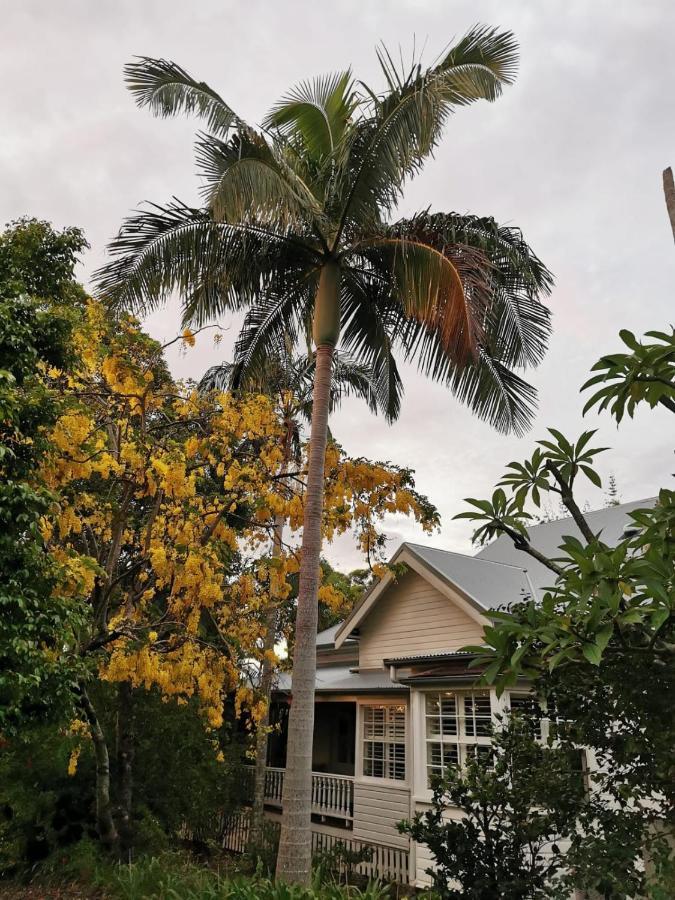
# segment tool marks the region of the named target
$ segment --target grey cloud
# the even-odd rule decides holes
[[[644,413],[617,432],[607,419],[582,421],[578,390],[596,356],[616,348],[620,326],[639,332],[671,322],[675,259],[660,187],[660,170],[675,161],[672,46],[675,6],[670,0],[585,0],[524,3],[519,0],[335,0],[327,17],[325,4],[306,0],[186,3],[178,0],[59,0],[0,0],[3,25],[0,43],[3,91],[0,100],[0,219],[30,214],[84,227],[93,248],[81,266],[84,279],[102,261],[104,247],[126,213],[143,200],[164,201],[174,194],[192,203],[198,195],[191,160],[193,122],[156,120],[135,108],[122,83],[122,67],[135,53],[171,57],[218,88],[243,115],[257,122],[269,104],[302,77],[351,65],[360,78],[377,79],[374,45],[381,39],[406,53],[425,42],[431,55],[477,20],[512,28],[521,42],[522,60],[518,81],[498,102],[461,110],[452,118],[437,156],[408,189],[400,210],[405,213],[422,208],[469,210],[520,225],[538,253],[555,272],[555,331],[545,363],[530,376],[540,390],[541,410],[531,436],[521,440],[499,436],[475,420],[444,391],[406,368],[406,401],[401,421],[390,428],[353,402],[335,416],[333,430],[349,451],[415,467],[419,485],[443,512],[443,529],[434,544],[467,551],[470,528],[450,521],[465,496],[487,494],[508,459],[525,455],[548,423],[574,433],[585,427],[600,427],[599,440],[615,448],[602,467],[616,473],[625,500],[651,494],[670,477],[674,428],[664,413]],[[229,352],[237,325],[233,322],[219,351],[203,336],[197,352],[170,355],[173,368],[180,377],[199,377],[205,367]],[[179,325],[176,303],[153,315],[148,324],[159,338],[173,337]],[[356,552],[344,541],[329,552],[344,565],[358,564]],[[415,526],[396,520],[389,531],[408,539],[423,540]],[[602,491],[588,490],[588,502],[602,502]]]

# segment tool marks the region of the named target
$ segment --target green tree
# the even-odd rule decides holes
[[[431,809],[398,826],[415,841],[428,845],[436,864],[426,872],[432,877],[434,890],[442,900],[465,898],[483,900],[567,897],[560,883],[565,863],[558,844],[573,834],[584,797],[583,783],[573,757],[566,748],[546,746],[536,739],[533,720],[513,717],[496,728],[490,751],[468,759],[464,769],[449,767],[447,776],[435,782]],[[445,815],[450,808],[455,814]]]
[[[39,376],[40,367],[65,366],[70,354],[70,322],[65,308],[83,295],[72,274],[77,254],[87,246],[80,230],[73,228],[57,232],[47,223],[25,218],[9,225],[0,236],[0,730],[6,734],[18,727],[26,716],[43,716],[72,701],[67,682],[73,673],[62,666],[56,649],[72,643],[80,612],[76,603],[59,596],[59,567],[43,547],[38,526],[50,503],[50,496],[35,476],[45,448],[43,431],[58,416],[58,402]]]
[[[591,448],[592,432],[586,432],[575,443],[553,428],[548,439],[542,440],[529,460],[511,463],[490,500],[468,500],[473,509],[459,515],[477,523],[476,536],[482,543],[502,534],[511,538],[515,546],[552,570],[551,586],[541,597],[494,613],[494,624],[485,629],[486,648],[475,648],[486,667],[484,678],[501,689],[525,675],[555,712],[557,738],[566,745],[591,747],[594,755],[592,801],[585,809],[567,857],[578,887],[612,898],[652,891],[665,875],[659,866],[668,851],[665,839],[675,828],[675,801],[672,747],[675,740],[671,700],[675,686],[675,491],[661,489],[655,506],[632,510],[622,538],[613,546],[592,531],[574,495],[579,477],[602,486],[593,462],[605,448]],[[537,506],[550,494],[557,494],[581,533],[565,536],[555,559],[544,556],[529,539],[527,503]],[[625,397],[624,388],[635,380],[637,369],[631,365],[615,376],[616,398]],[[636,401],[655,405],[653,396],[635,393]],[[619,421],[624,409],[621,401],[609,408]],[[672,388],[675,367],[662,370]],[[642,868],[643,855],[652,859],[652,865]]]
[[[311,333],[316,350],[312,419],[294,661],[293,694],[278,874],[287,880],[308,882],[310,867],[310,799],[318,587],[325,455],[333,355],[337,343],[376,371],[383,406],[392,417],[400,401],[401,381],[393,354],[397,352],[446,385],[478,415],[504,430],[522,431],[529,421],[536,392],[514,370],[541,361],[550,327],[549,313],[539,300],[551,287],[551,276],[515,229],[499,227],[493,220],[453,214],[424,214],[389,224],[407,180],[418,173],[437,145],[451,112],[478,99],[495,100],[515,76],[517,49],[512,33],[476,26],[427,69],[417,59],[409,69],[397,69],[385,49],[379,53],[386,89],[377,92],[343,72],[300,84],[274,106],[258,130],[245,123],[215,91],[166,60],[142,59],[126,67],[128,84],[137,101],[162,117],[191,112],[205,119],[208,130],[198,141],[197,162],[204,181],[205,207],[196,210],[176,201],[130,217],[109,249],[115,258],[98,276],[99,288],[112,302],[148,311],[178,289],[183,300],[185,320],[198,323],[231,311],[248,309],[236,353],[243,366],[255,368],[279,341]]]

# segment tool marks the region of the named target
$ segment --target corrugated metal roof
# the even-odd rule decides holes
[[[525,568],[536,590],[541,591],[554,583],[555,575],[546,567],[522,551],[515,548],[512,541],[506,536],[502,535],[480,551],[474,558],[482,561]],[[653,497],[584,513],[588,525],[595,534],[600,533],[602,540],[610,546],[614,546],[622,539],[625,527],[630,521],[628,514],[636,509],[653,506],[657,499]],[[559,548],[565,536],[582,537],[574,521],[570,516],[549,522],[530,527],[528,531],[531,544],[548,558],[560,557]]]
[[[315,690],[319,693],[327,693],[331,692],[346,693],[372,692],[383,690],[401,690],[401,686],[392,682],[387,671],[383,670],[360,672],[354,672],[347,666],[337,666],[333,667],[323,667],[317,670]],[[292,678],[289,672],[280,672],[274,689],[281,692],[292,691]]]
[[[435,659],[448,659],[470,657],[476,655],[470,651],[446,650],[437,650],[423,653],[412,654],[404,656],[384,659],[384,665],[398,665],[409,662],[414,662]]]
[[[484,609],[497,609],[532,595],[532,586],[528,580],[524,566],[511,564],[505,565],[489,560],[449,551],[435,549],[416,544],[407,544],[413,553],[448,581],[452,582],[480,606]]]

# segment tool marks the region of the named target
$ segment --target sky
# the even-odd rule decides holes
[[[136,108],[123,83],[122,67],[136,55],[170,58],[220,92],[241,117],[256,124],[275,101],[300,80],[351,66],[356,77],[381,85],[375,52],[379,41],[407,57],[424,46],[428,62],[477,21],[513,31],[520,43],[521,61],[517,81],[497,102],[476,104],[453,115],[435,157],[407,188],[398,212],[404,216],[423,209],[492,215],[502,224],[517,225],[556,277],[551,300],[554,331],[544,363],[525,375],[539,390],[539,414],[525,438],[504,437],[474,418],[443,388],[404,366],[406,392],[401,418],[391,427],[356,401],[349,401],[331,418],[331,430],[349,453],[413,467],[419,488],[439,507],[442,530],[426,537],[415,524],[396,516],[386,523],[392,552],[403,539],[461,552],[471,552],[471,526],[451,517],[464,509],[463,498],[488,496],[509,460],[526,458],[550,425],[573,437],[586,428],[598,428],[597,443],[609,447],[598,467],[605,479],[613,472],[623,501],[649,497],[672,479],[673,427],[667,412],[643,410],[617,430],[608,416],[583,415],[580,387],[598,356],[619,350],[618,330],[625,327],[639,334],[674,322],[675,254],[661,187],[661,170],[675,162],[675,62],[672,51],[675,5],[671,0],[453,0],[250,0],[57,0],[0,0],[0,223],[25,215],[83,228],[92,248],[83,257],[77,273],[86,285],[125,215],[144,201],[164,202],[174,196],[194,205],[199,197],[192,156],[195,121],[159,120]],[[199,378],[208,366],[228,357],[239,323],[221,321],[226,331],[218,348],[206,332],[190,352],[170,351],[170,363],[176,376]],[[176,301],[145,321],[152,336],[167,341],[179,332],[179,306]],[[353,542],[344,537],[325,554],[344,569],[360,565]],[[591,508],[603,505],[605,493],[589,484],[580,493]]]

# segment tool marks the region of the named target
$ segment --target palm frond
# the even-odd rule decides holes
[[[482,284],[478,266],[469,267],[464,265],[457,247],[454,257],[429,245],[400,235],[377,238],[361,242],[354,247],[351,255],[361,259],[378,275],[388,283],[392,298],[400,307],[403,316],[421,322],[438,336],[448,355],[456,362],[463,363],[474,355],[480,339],[484,315]],[[460,274],[458,263],[465,266],[465,278]],[[468,248],[463,248],[470,257],[476,257]]]
[[[415,364],[422,373],[448,386],[454,395],[477,415],[502,432],[524,433],[535,411],[536,391],[498,358],[497,352],[480,344],[473,358],[462,364],[449,355],[438,333],[423,322],[407,316],[389,292],[387,280],[371,271],[351,268],[345,271],[345,287],[350,299],[343,303],[344,315],[342,343],[357,359],[362,359],[375,366],[393,358],[394,351],[400,350],[407,361]]]
[[[342,346],[354,359],[368,366],[376,380],[379,405],[389,422],[396,420],[400,413],[403,390],[403,384],[395,361],[389,330],[394,318],[390,314],[389,293],[387,283],[369,272],[350,267],[343,269],[343,285],[341,301]]]
[[[309,189],[293,170],[277,159],[262,135],[249,130],[233,134],[226,143],[210,135],[202,134],[197,142],[196,153],[198,168],[205,181],[203,195],[216,220],[247,222],[256,222],[282,228],[308,221],[321,214],[320,207]]]
[[[281,357],[288,352],[288,346],[296,346],[299,335],[305,331],[311,321],[314,295],[317,279],[308,278],[304,286],[298,284],[297,291],[270,291],[251,306],[247,313],[234,349],[234,361],[239,368],[241,380],[264,379],[268,370],[268,359]]]
[[[466,105],[480,99],[495,100],[503,86],[513,81],[517,60],[517,45],[512,33],[475,26],[433,67],[423,71],[418,61],[399,73],[386,50],[380,51],[378,57],[389,88],[381,97],[365,85],[364,105],[371,107],[352,130],[349,167],[339,188],[343,200],[337,239],[350,222],[363,225],[372,221],[378,210],[391,211],[399,199],[405,180],[415,174],[438,143],[445,123],[453,108]]]
[[[225,392],[232,390],[233,385],[236,381],[236,376],[238,367],[234,363],[224,362],[223,363],[210,367],[202,377],[199,383],[199,387],[200,391],[207,392],[215,390]]]
[[[351,73],[347,70],[300,83],[287,94],[271,109],[264,122],[264,127],[277,130],[296,145],[300,146],[312,159],[319,161],[331,156],[342,141],[347,126],[355,107],[355,101]]]
[[[517,73],[519,57],[518,44],[512,32],[476,25],[451,48],[434,70],[442,84],[449,101],[455,105],[464,105],[478,99],[493,101],[499,97],[504,86],[514,82]]]
[[[126,82],[139,107],[147,107],[156,115],[163,117],[170,117],[185,113],[197,115],[205,120],[210,131],[221,136],[226,135],[232,126],[238,122],[236,114],[217,92],[203,82],[198,82],[176,63],[161,58],[139,57],[137,61],[127,64],[124,69]]]
[[[473,261],[463,255],[463,277],[466,289],[470,266],[475,262],[478,267],[479,280],[471,279],[472,286],[480,283],[484,294],[483,305],[487,314],[483,324],[484,339],[487,344],[499,347],[500,360],[508,366],[537,365],[543,357],[551,330],[551,312],[542,300],[549,295],[553,284],[552,275],[525,241],[519,229],[500,226],[493,219],[454,213],[421,213],[410,219],[401,220],[386,230],[389,234],[400,235],[433,246],[442,253],[453,256],[459,248],[469,247],[478,254]]]
[[[280,277],[288,284],[317,264],[311,249],[296,237],[251,223],[241,224],[214,222],[208,211],[192,209],[176,200],[164,207],[152,206],[148,211],[139,211],[125,221],[117,237],[108,247],[114,261],[98,270],[93,276],[97,289],[111,306],[130,308],[145,315],[177,291],[183,299],[185,320],[199,325],[227,311],[244,308],[256,300],[261,290]]]
[[[529,428],[536,412],[537,392],[535,388],[484,349],[480,348],[477,362],[467,366],[453,369],[447,382],[452,393],[480,419],[485,421],[502,433],[513,433],[518,436],[525,434]]]

